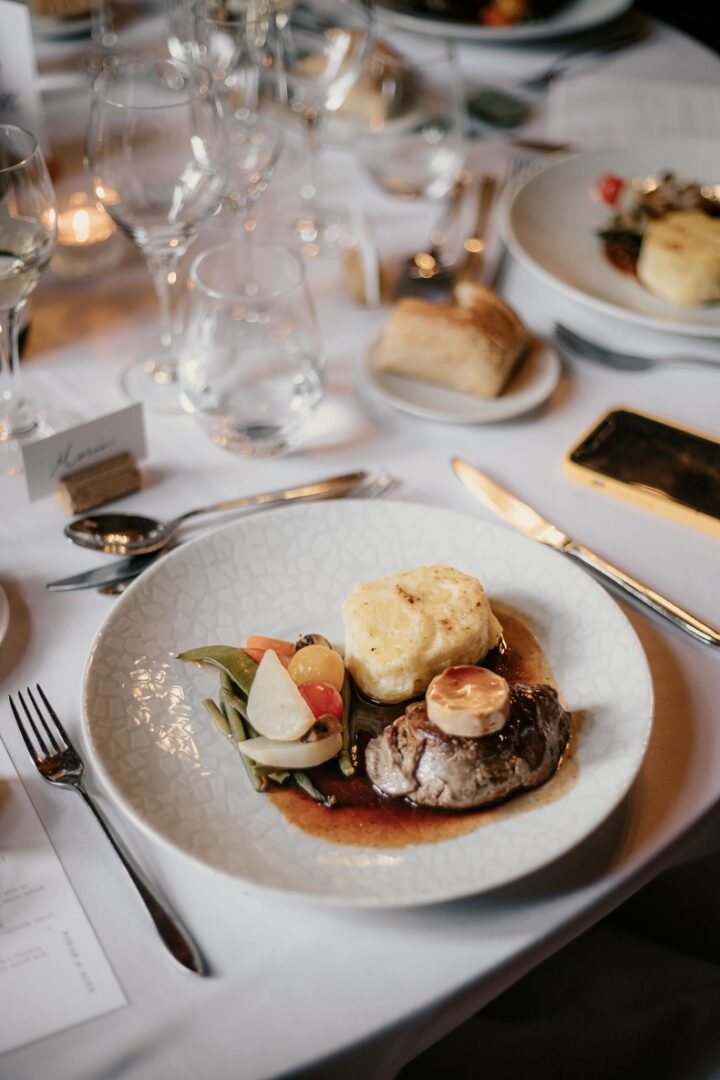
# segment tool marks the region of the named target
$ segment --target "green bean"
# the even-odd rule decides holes
[[[221,698],[226,705],[235,709],[240,715],[245,723],[248,721],[247,706],[246,702],[231,690],[223,688],[221,691]]]
[[[354,776],[355,770],[351,756],[352,749],[351,726],[352,686],[350,677],[346,672],[341,691],[343,702],[342,731],[342,747],[338,759],[339,768],[346,777]]]
[[[299,787],[304,790],[307,794],[317,802],[326,807],[331,807],[335,804],[336,800],[334,796],[326,796],[321,793],[313,783],[305,771],[298,770],[292,770],[292,774],[293,778]]]
[[[203,699],[203,705],[218,731],[228,738],[232,738],[232,734],[230,726],[226,717],[216,703],[210,698]]]
[[[224,694],[225,707],[234,740],[238,743],[245,741],[250,735],[245,728],[241,714],[228,700],[228,695]],[[266,775],[256,763],[241,753],[240,755],[247,773],[256,791],[264,791],[267,787],[267,780]]]

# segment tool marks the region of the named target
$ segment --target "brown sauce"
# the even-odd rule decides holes
[[[603,242],[605,256],[614,267],[621,272],[633,277],[637,277],[637,271],[638,257],[635,253],[631,252],[625,244],[619,241],[608,239]]]
[[[442,811],[419,808],[404,800],[388,798],[374,789],[362,770],[364,744],[370,736],[362,736],[358,743],[358,773],[352,778],[341,777],[335,760],[312,771],[313,782],[326,795],[334,795],[337,801],[332,809],[324,808],[295,787],[279,787],[267,794],[286,819],[302,831],[333,843],[378,848],[396,848],[412,845],[432,843],[464,835],[476,829],[555,801],[563,797],[577,780],[577,763],[574,750],[577,736],[577,718],[572,716],[570,741],[554,776],[539,788],[513,796],[505,804],[468,811]],[[502,675],[510,682],[543,682],[559,689],[545,653],[521,614],[503,604],[492,604],[502,624],[507,650],[503,653],[496,649],[486,658],[485,665]],[[387,723],[402,712],[402,708],[387,709]]]

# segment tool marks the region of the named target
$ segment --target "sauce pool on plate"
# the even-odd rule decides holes
[[[516,795],[499,805],[467,811],[440,811],[419,808],[404,800],[385,797],[371,785],[361,768],[368,735],[361,736],[358,745],[360,766],[354,778],[341,777],[335,760],[312,771],[312,779],[325,795],[334,795],[337,801],[332,809],[324,808],[295,787],[277,787],[267,795],[290,823],[305,832],[332,843],[377,848],[393,848],[438,842],[470,833],[476,829],[560,799],[576,783],[577,763],[574,750],[577,733],[577,718],[573,716],[570,740],[555,774],[541,787]],[[493,650],[484,664],[513,683],[520,682],[547,683],[557,688],[556,680],[544,651],[520,613],[505,605],[492,604],[503,626],[506,651]],[[387,713],[388,722],[403,711],[401,706]]]

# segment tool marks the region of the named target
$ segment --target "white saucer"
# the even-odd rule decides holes
[[[8,630],[10,618],[10,610],[7,595],[0,584],[0,644],[1,646]]]
[[[538,406],[550,396],[558,383],[561,371],[561,363],[557,352],[543,341],[537,340],[526,358],[522,361],[504,392],[498,398],[484,399],[419,380],[393,374],[379,369],[376,363],[378,340],[369,349],[366,371],[369,384],[391,404],[399,410],[426,419],[459,424],[485,424],[508,419],[522,414]]]

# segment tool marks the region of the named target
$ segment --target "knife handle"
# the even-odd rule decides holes
[[[720,633],[694,616],[630,576],[581,544],[571,542],[562,548],[564,552],[572,556],[631,595],[637,600],[705,644],[720,646]]]

